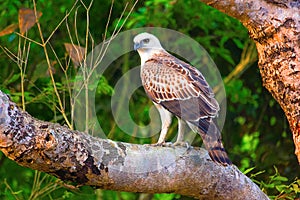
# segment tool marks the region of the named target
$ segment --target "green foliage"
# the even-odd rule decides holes
[[[21,38],[15,33],[0,38],[0,45],[3,49],[7,48],[11,54],[4,50],[0,52],[1,71],[0,76],[0,90],[10,94],[12,100],[25,107],[28,112],[37,118],[64,124],[72,121],[72,111],[71,92],[75,81],[86,80],[83,76],[75,80],[75,75],[82,66],[74,66],[69,57],[65,52],[64,43],[74,43],[91,50],[94,44],[102,42],[108,20],[111,1],[94,1],[88,15],[82,2],[89,3],[90,1],[77,2],[73,10],[69,13],[75,1],[51,1],[41,0],[36,2],[38,10],[44,13],[39,21],[43,30],[42,34],[46,39],[69,12],[67,22],[63,22],[54,33],[45,50],[40,45]],[[234,78],[225,85],[227,96],[227,116],[224,128],[222,132],[225,146],[233,162],[259,185],[272,199],[292,199],[299,198],[299,176],[300,172],[294,152],[294,146],[288,124],[280,107],[272,97],[262,86],[261,79],[256,63],[239,74],[239,78]],[[127,20],[119,18],[128,1],[121,0],[114,3],[106,35],[111,36],[116,26],[120,27],[125,21],[124,30],[142,27],[155,26],[173,29],[190,36],[199,42],[209,53],[218,67],[222,77],[226,78],[235,68],[240,61],[242,52],[249,39],[246,29],[236,20],[195,0],[179,1],[157,0],[148,0],[139,2]],[[53,189],[48,183],[56,184],[57,180],[45,175],[39,175],[33,171],[19,166],[6,158],[0,152],[0,199],[42,199],[137,199],[143,194],[98,190],[88,187],[83,187],[78,191],[68,190],[60,185]],[[133,66],[140,62],[136,53],[122,56],[109,68],[105,71],[103,76],[99,77],[100,81],[89,85],[88,89],[96,89],[97,93],[95,98],[98,117],[101,126],[108,137],[114,140],[136,143],[148,143],[157,141],[157,137],[142,139],[127,135],[118,128],[111,113],[110,103],[116,81]],[[149,113],[152,105],[142,89],[138,89],[133,95],[129,105],[132,118],[138,125],[146,125],[150,122]],[[33,8],[33,1],[6,0],[2,2],[0,12],[0,29],[18,21],[18,10],[23,7]],[[149,199],[190,199],[176,194],[157,194],[149,195]],[[38,28],[35,26],[27,32],[27,37],[41,44]],[[21,57],[25,61],[22,65],[8,58],[7,54]],[[173,135],[178,131],[174,121],[170,131]],[[47,191],[41,196],[31,196],[35,193],[42,190]],[[128,14],[133,2],[130,2],[124,15]],[[24,83],[24,92],[20,89]],[[86,20],[89,15],[89,26]],[[197,138],[195,145],[200,144]],[[88,37],[89,43],[84,43]]]
[[[258,181],[258,176],[262,175],[261,174],[265,173],[265,171],[260,171],[256,173],[251,174],[250,177],[253,181],[257,183],[264,192],[268,194],[273,193],[278,194],[276,195],[269,195],[270,198],[275,200],[282,199],[288,199],[293,200],[297,198],[299,198],[300,190],[300,180],[296,178],[293,182],[289,183],[289,179],[288,178],[281,175],[280,174],[277,168],[277,167],[274,166],[274,171],[276,172],[272,175],[270,175],[266,181]],[[246,170],[243,172],[246,174],[254,170],[254,168],[250,168]]]
[[[112,86],[110,86],[107,80],[104,76],[101,76],[99,80],[99,82],[97,88],[97,94],[102,95],[112,95],[114,90],[113,90]]]
[[[243,170],[250,167],[251,163],[251,160],[255,160],[256,158],[256,151],[259,144],[259,132],[253,132],[255,133],[247,134],[243,135],[241,142],[241,144],[236,146],[235,149],[237,152],[246,153],[250,156],[249,157],[245,157],[240,160],[241,164],[240,169]]]
[[[258,105],[258,100],[257,102],[258,97],[257,95],[252,93],[252,91],[243,84],[243,80],[233,80],[226,85],[226,92],[228,97],[233,104],[233,106],[228,109],[236,110],[237,109],[236,106],[240,106],[240,110],[245,104],[249,104],[253,106],[253,109],[257,109]]]

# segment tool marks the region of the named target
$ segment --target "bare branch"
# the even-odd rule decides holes
[[[234,166],[222,166],[212,161],[205,150],[200,148],[168,147],[155,147],[147,145],[130,144],[97,138],[81,132],[71,130],[64,126],[38,120],[18,108],[15,103],[11,102],[7,96],[0,91],[0,150],[8,157],[20,165],[51,174],[65,181],[71,181],[78,185],[89,185],[104,189],[150,193],[177,193],[203,199],[269,199],[266,195],[247,177]]]

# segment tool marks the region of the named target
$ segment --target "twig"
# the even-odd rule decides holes
[[[76,0],[72,7],[71,8],[69,12],[67,12],[65,16],[59,23],[51,33],[49,37],[47,39],[44,44],[40,45],[42,46],[47,44],[50,40],[56,31],[61,25],[68,17],[73,10],[77,4],[78,0]],[[35,10],[36,13],[36,7],[34,6]],[[35,0],[34,0],[34,4],[35,6]]]
[[[40,36],[42,42],[42,46],[44,50],[45,55],[48,66],[48,70],[52,83],[54,91],[58,100],[59,106],[59,110],[68,126],[71,127],[73,127],[72,126],[67,117],[65,111],[64,106],[63,106],[61,98],[59,94],[53,74],[52,70],[51,63],[48,53],[46,43],[44,39],[41,27],[37,17],[36,16],[37,22],[36,22]],[[35,15],[37,16],[36,4],[35,0],[33,0]]]

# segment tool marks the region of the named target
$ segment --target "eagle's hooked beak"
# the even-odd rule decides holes
[[[139,43],[134,43],[134,50],[138,50],[141,46],[141,44]]]

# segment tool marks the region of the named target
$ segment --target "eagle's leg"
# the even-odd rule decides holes
[[[188,148],[189,148],[189,146],[188,142],[184,142],[184,132],[186,124],[186,122],[178,117],[177,116],[178,122],[178,134],[176,142],[172,145],[177,146],[184,146]]]
[[[162,123],[162,126],[160,134],[158,141],[155,145],[163,145],[165,144],[165,140],[167,133],[167,132],[172,121],[172,114],[167,110],[160,105],[159,104],[155,104],[155,105],[159,112]]]
[[[184,140],[183,141],[184,137],[184,135],[185,123],[186,125],[185,121],[184,121],[178,117],[177,116],[178,122],[178,134],[176,142],[175,141],[174,145],[181,145],[181,144]]]

